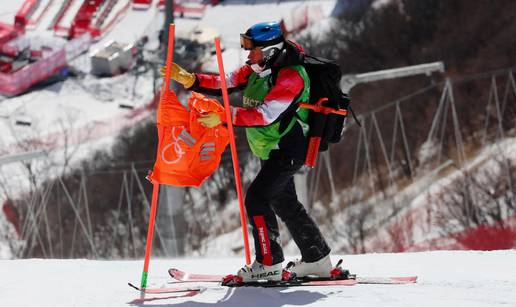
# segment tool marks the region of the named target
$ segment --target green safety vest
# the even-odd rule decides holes
[[[280,139],[290,131],[297,120],[300,124],[306,137],[309,129],[307,122],[309,110],[302,108],[298,108],[296,112],[298,116],[293,116],[286,129],[280,134],[280,120],[268,126],[250,127],[246,128],[246,135],[250,148],[254,155],[264,160],[269,159],[270,150],[277,149]],[[269,93],[272,87],[272,74],[262,77],[253,72],[249,77],[246,87],[243,94],[243,106],[246,108],[256,107],[262,104],[266,95]],[[298,71],[304,82],[304,87],[301,93],[293,103],[305,102],[309,102],[309,89],[310,85],[308,76],[303,65],[288,66],[288,68]]]

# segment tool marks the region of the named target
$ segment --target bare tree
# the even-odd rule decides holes
[[[506,220],[516,214],[516,207],[514,200],[512,175],[516,170],[516,164],[509,159],[502,156],[495,159],[496,163],[476,171],[465,171],[453,182],[443,187],[439,195],[429,197],[431,201],[442,204],[441,210],[437,214],[437,221],[443,235],[451,236],[461,243],[469,244],[471,248],[477,247],[483,242],[477,241],[471,242],[471,233],[475,231],[475,235],[479,240],[483,240],[482,236],[491,236],[489,232],[495,230],[504,231],[509,226]],[[510,175],[503,174],[506,170]]]

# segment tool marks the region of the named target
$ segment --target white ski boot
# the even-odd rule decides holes
[[[237,276],[241,278],[241,282],[253,282],[261,280],[278,281],[282,280],[282,263],[275,264],[270,266],[264,265],[260,263],[255,260],[251,266],[246,265],[238,271]]]
[[[288,264],[286,270],[291,273],[295,273],[297,278],[301,278],[309,276],[314,276],[323,278],[327,278],[331,276],[332,265],[331,260],[329,254],[321,259],[315,262],[306,262],[302,260],[297,260]]]

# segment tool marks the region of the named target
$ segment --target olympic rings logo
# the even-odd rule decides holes
[[[171,135],[172,141],[163,148],[161,154],[161,158],[164,163],[169,164],[175,164],[179,162],[187,152],[179,145],[179,141],[183,141],[187,146],[191,147],[195,144],[196,140],[182,127],[172,127]],[[167,150],[172,149],[173,154],[168,154],[167,156],[177,157],[174,159],[170,159],[166,157]],[[181,133],[176,137],[176,132],[179,128],[181,129]]]

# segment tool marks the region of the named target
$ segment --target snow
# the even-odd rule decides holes
[[[50,0],[40,0],[40,2],[39,4],[34,11],[30,18],[29,27],[33,27],[32,26],[31,22],[35,22],[40,15],[41,17],[43,13],[44,14],[48,4],[49,4]]]
[[[52,26],[52,22],[59,11],[61,7],[62,2],[54,0],[53,0],[47,10],[42,17],[41,21],[36,25],[35,30],[36,31],[40,33],[43,32],[48,29]],[[45,7],[46,5],[48,3],[45,3]],[[43,5],[40,6],[44,7]]]
[[[115,27],[106,34],[102,41],[108,41],[113,40],[122,43],[127,43],[132,44],[144,35],[148,27],[156,24],[154,23],[159,22],[159,27],[163,27],[163,14],[159,12],[155,5],[146,10],[137,10],[130,7],[125,14],[116,25]],[[127,3],[129,1],[119,1],[112,10],[109,16],[104,23],[105,27]]]
[[[29,93],[25,95],[12,98],[2,106],[8,120],[0,121],[0,128],[11,133],[5,133],[2,137],[2,142],[6,145],[14,143],[18,140],[34,136],[35,130],[39,132],[36,136],[41,139],[45,139],[50,134],[59,132],[63,126],[76,129],[80,126],[97,121],[109,121],[118,115],[130,113],[130,111],[119,108],[119,105],[131,100],[137,100],[137,106],[143,105],[152,99],[152,84],[147,81],[152,80],[149,72],[147,77],[140,78],[134,98],[132,94],[132,86],[135,77],[127,74],[104,80],[89,76],[79,82],[72,80],[50,86],[45,89]],[[14,121],[21,116],[31,120],[32,129],[25,129],[14,126]]]
[[[211,283],[196,284],[209,288],[202,293],[190,298],[167,298],[171,294],[145,295],[145,299],[158,298],[144,303],[150,306],[232,306],[236,307],[251,306],[322,306],[327,307],[348,305],[365,307],[390,306],[432,306],[475,307],[516,306],[516,250],[487,252],[453,251],[395,254],[373,254],[332,257],[333,262],[340,258],[345,259],[344,267],[361,276],[385,276],[418,275],[418,283],[405,285],[370,285],[278,288],[223,288]],[[30,260],[0,260],[0,270],[3,276],[0,282],[0,306],[68,306],[126,306],[141,296],[138,292],[126,285],[127,281],[138,285],[143,265],[142,260],[123,261],[57,260],[28,259]],[[166,273],[169,267],[176,267],[186,271],[210,274],[232,274],[244,263],[242,258],[214,258],[174,259],[151,259],[148,287],[175,286],[167,283],[171,280]],[[188,286],[196,285],[189,282]]]
[[[83,3],[83,1],[76,0],[72,0],[71,4],[65,13],[59,25],[63,27],[68,28],[72,25],[72,23]]]
[[[384,6],[388,5],[394,1],[392,0],[377,0],[373,2],[371,6],[375,9],[379,9],[383,7]]]
[[[21,3],[20,3],[16,1],[7,1],[3,0],[5,1],[0,1],[0,22],[2,22],[7,23],[12,25],[14,22],[14,17],[21,6]]]
[[[249,4],[233,5],[219,5],[207,10],[200,22],[201,24],[221,30],[221,40],[228,46],[239,48],[239,34],[257,22],[270,21],[278,21],[283,18],[287,19],[291,18],[291,13],[301,6],[308,5],[306,6],[320,5],[326,17],[334,6],[336,1],[318,0],[320,1],[301,1],[262,3],[257,2],[253,5]]]

